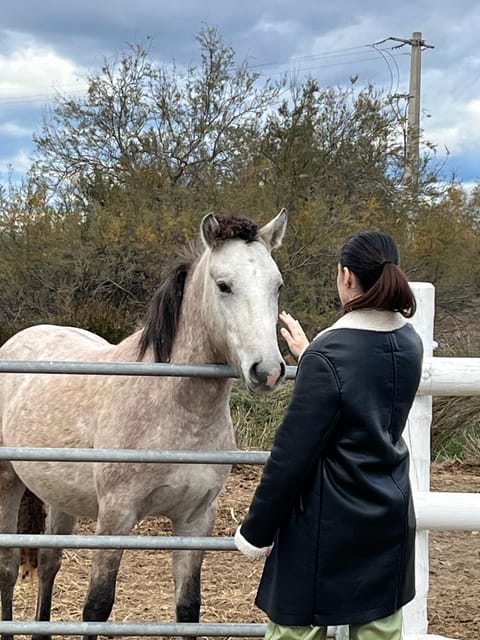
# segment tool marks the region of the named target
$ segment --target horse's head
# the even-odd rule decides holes
[[[260,228],[249,220],[216,216],[212,213],[205,216],[201,224],[201,235],[207,249],[205,257],[206,261],[204,299],[202,306],[205,315],[204,322],[208,329],[210,342],[215,352],[219,354],[241,375],[249,389],[256,391],[269,391],[275,388],[285,375],[285,364],[278,347],[276,327],[278,315],[278,295],[282,285],[282,276],[270,252],[281,245],[287,222],[287,213],[284,209],[266,225]]]

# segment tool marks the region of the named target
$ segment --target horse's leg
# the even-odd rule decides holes
[[[116,580],[124,549],[98,549],[93,553],[89,587],[83,610],[83,621],[106,621],[110,614],[115,600]],[[110,500],[104,499],[103,504],[108,503],[108,508],[103,507],[101,502],[97,521],[96,535],[128,535],[136,522],[135,511],[125,500],[124,496],[115,497],[109,496]],[[97,636],[85,635],[83,640],[93,640]]]
[[[173,574],[175,586],[175,593],[176,615],[177,622],[199,622],[201,602],[201,570],[204,554],[203,550],[173,551]],[[178,536],[208,536],[212,532],[215,520],[216,510],[216,499],[206,507],[204,506],[193,515],[189,514],[186,518],[172,520],[174,533]],[[195,636],[186,636],[184,640],[195,640]]]
[[[10,463],[1,461],[0,466],[0,533],[17,533],[17,521],[20,502],[25,489],[24,485],[19,479]],[[0,588],[2,611],[2,620],[10,622],[13,618],[13,595],[19,567],[19,553],[17,548],[0,548]],[[2,634],[2,640],[12,640],[14,635],[8,634]]]
[[[50,617],[54,582],[61,565],[63,549],[51,548],[53,549],[39,549],[38,562],[38,592],[35,619],[38,621],[49,621]],[[58,510],[50,508],[48,512],[46,531],[47,534],[60,534],[67,535],[73,533],[75,528],[77,519],[73,516]],[[49,640],[51,636],[47,635],[34,634],[31,640]]]

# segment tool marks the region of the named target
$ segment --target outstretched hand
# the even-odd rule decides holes
[[[280,328],[281,334],[286,341],[291,353],[298,359],[309,344],[309,340],[303,330],[299,322],[288,313],[286,311],[282,311],[279,315],[280,320],[287,326]]]

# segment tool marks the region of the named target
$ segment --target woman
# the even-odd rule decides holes
[[[338,266],[337,289],[345,314],[310,344],[297,321],[284,311],[279,317],[287,325],[281,331],[294,355],[301,356],[292,398],[275,438],[272,450],[247,515],[235,536],[238,549],[254,560],[268,556],[255,602],[269,616],[266,639],[326,639],[326,625],[350,625],[350,640],[401,640],[401,607],[414,597],[414,554],[415,520],[409,477],[409,454],[402,435],[420,380],[423,353],[421,340],[407,320],[415,313],[415,298],[399,265],[399,251],[390,235],[368,230],[348,238],[341,251]]]

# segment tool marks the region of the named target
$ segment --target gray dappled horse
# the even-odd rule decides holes
[[[281,245],[287,220],[285,209],[261,229],[248,219],[208,214],[201,222],[199,249],[173,267],[153,298],[144,328],[115,346],[83,329],[45,325],[34,326],[16,334],[0,348],[0,359],[88,361],[157,361],[183,363],[226,363],[232,366],[252,391],[272,391],[284,376],[285,367],[277,342],[278,293],[283,280],[270,252]],[[37,374],[0,374],[1,446],[151,449],[156,450],[230,450],[236,448],[229,405],[231,379]],[[26,488],[48,506],[46,533],[71,534],[80,515],[95,519],[97,535],[127,535],[138,521],[150,515],[165,515],[171,519],[175,536],[207,536],[213,530],[217,498],[230,472],[228,465],[109,463],[81,464],[73,462],[0,461],[0,532],[15,533],[20,505],[41,503],[21,500]],[[93,553],[89,587],[83,610],[84,621],[106,621],[114,604],[116,579],[123,550],[99,549]],[[173,568],[177,621],[198,621],[200,608],[200,574],[203,551],[174,551]],[[61,565],[61,549],[41,549],[38,558],[39,587],[36,620],[49,620],[54,579]],[[0,585],[3,620],[11,620],[13,592],[19,568],[18,549],[0,549]]]

